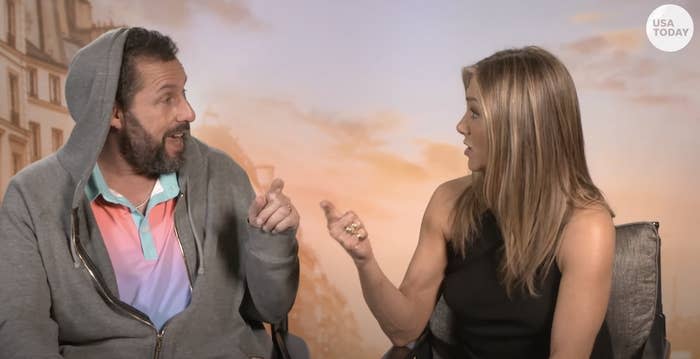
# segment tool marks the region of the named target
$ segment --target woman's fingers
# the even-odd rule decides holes
[[[320,202],[320,206],[323,210],[327,220],[329,227],[331,223],[337,220],[340,216],[333,203],[329,201],[325,200]]]
[[[330,234],[350,255],[354,261],[363,261],[372,256],[371,250],[371,246],[368,240],[368,233],[358,215],[352,211],[341,214],[331,202],[327,201],[322,201],[319,205],[323,208],[327,221],[327,226]]]

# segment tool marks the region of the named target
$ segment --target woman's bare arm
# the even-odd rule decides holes
[[[610,293],[615,247],[615,230],[610,213],[604,208],[590,208],[576,211],[565,228],[557,259],[562,275],[552,328],[550,358],[585,359],[589,358],[598,332],[604,319]]]
[[[464,177],[444,184],[437,188],[428,205],[423,218],[417,247],[402,283],[398,289],[386,276],[372,254],[369,238],[360,239],[345,232],[345,227],[353,223],[361,223],[353,211],[340,215],[330,203],[326,202],[322,204],[326,213],[330,233],[346,250],[354,260],[358,271],[365,300],[382,329],[395,346],[403,346],[416,339],[424,329],[434,308],[438,290],[442,281],[447,262],[445,234],[448,230],[448,218],[457,197],[466,186],[468,178]]]

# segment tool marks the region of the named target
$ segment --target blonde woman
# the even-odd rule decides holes
[[[603,322],[611,286],[615,234],[611,210],[590,177],[585,158],[579,107],[573,80],[564,66],[555,56],[537,46],[498,52],[463,70],[467,108],[456,129],[463,137],[471,175],[445,182],[436,189],[425,211],[418,244],[403,281],[398,289],[388,280],[373,256],[369,234],[356,214],[351,211],[339,213],[331,202],[322,202],[331,236],[338,241],[353,259],[358,271],[365,300],[384,332],[396,346],[402,346],[416,339],[425,328],[440,292],[457,319],[456,334],[459,344],[452,355],[461,358],[589,358]]]

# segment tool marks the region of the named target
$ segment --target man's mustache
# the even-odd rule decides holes
[[[167,131],[164,136],[164,137],[168,137],[179,133],[185,133],[185,135],[188,135],[190,130],[190,124],[188,123],[184,123],[172,129]]]

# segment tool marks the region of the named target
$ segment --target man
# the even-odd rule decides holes
[[[140,28],[123,28],[108,32],[78,52],[71,65],[66,83],[67,104],[76,125],[66,145],[55,154],[32,165],[14,177],[6,192],[0,215],[0,358],[270,358],[271,342],[260,322],[281,322],[293,304],[298,285],[299,268],[295,235],[300,215],[282,192],[283,182],[275,179],[266,194],[255,197],[245,172],[227,156],[189,135],[189,125],[196,117],[185,96],[186,73],[176,57],[177,47],[167,36]]]

